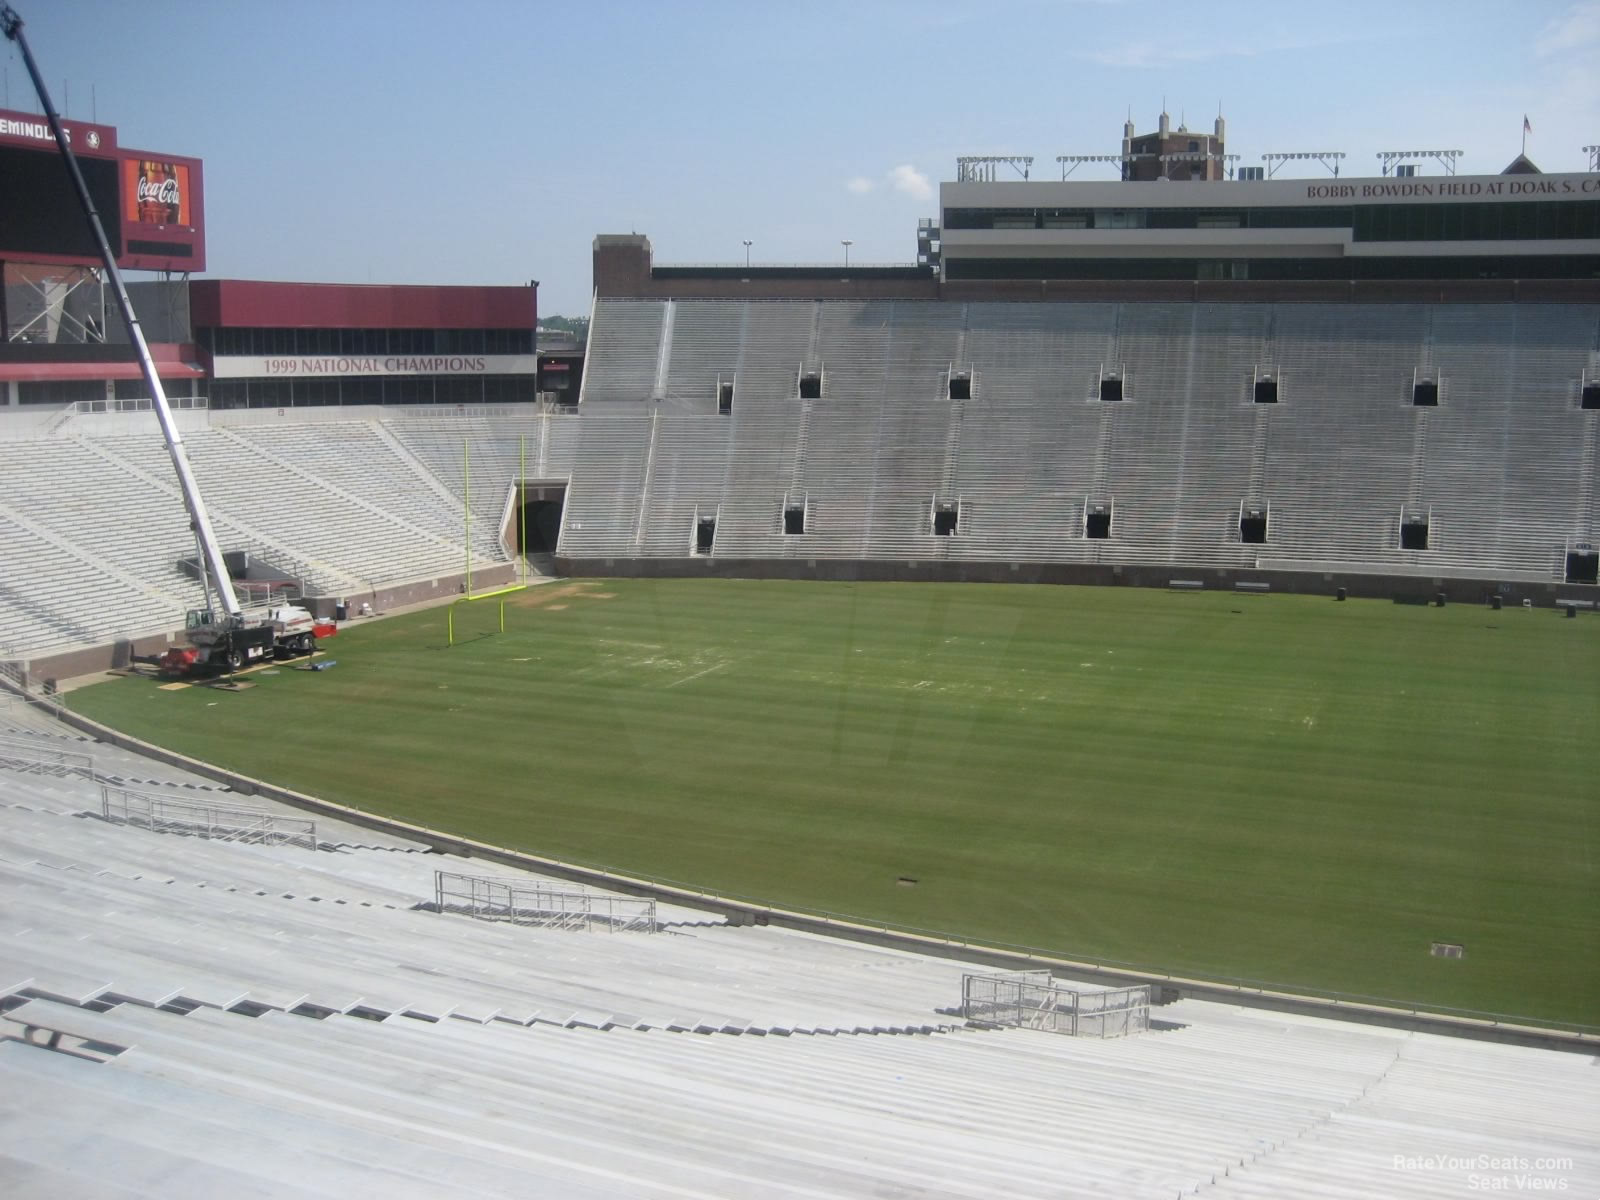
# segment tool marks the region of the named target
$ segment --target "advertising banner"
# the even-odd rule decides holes
[[[353,354],[349,355],[220,356],[214,358],[212,376],[218,379],[255,378],[314,378],[368,376],[470,376],[534,374],[536,358],[532,355],[459,354]]]
[[[122,163],[123,171],[122,192],[125,222],[141,225],[192,227],[190,171],[188,166],[179,162],[142,158],[125,158]]]
[[[127,269],[197,272],[205,269],[203,172],[200,159],[125,148],[121,151],[119,187],[121,198],[119,211],[124,247],[118,264]]]

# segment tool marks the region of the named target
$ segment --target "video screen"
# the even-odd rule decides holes
[[[99,251],[63,160],[57,152],[0,145],[0,251],[15,255],[32,253],[76,257],[98,261]],[[114,255],[122,254],[122,240],[117,161],[81,156],[77,160]]]

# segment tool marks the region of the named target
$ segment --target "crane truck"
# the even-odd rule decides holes
[[[268,609],[262,616],[245,616],[238,621],[218,621],[210,610],[189,610],[185,629],[191,645],[168,650],[159,661],[163,675],[201,675],[236,671],[248,665],[314,653],[316,640],[334,635],[338,631],[335,622],[317,619],[307,609],[293,605],[281,605]]]
[[[185,625],[191,647],[169,651],[162,663],[182,672],[213,672],[275,657],[279,653],[310,653],[316,638],[335,632],[331,624],[319,623],[304,609],[289,605],[267,610],[264,616],[248,616],[242,609],[144,335],[107,240],[100,217],[26,39],[21,18],[12,7],[0,0],[0,33],[17,45],[91,230],[146,383],[182,493],[199,554],[200,576],[208,607],[189,611]]]

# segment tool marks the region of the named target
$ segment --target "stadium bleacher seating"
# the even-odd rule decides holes
[[[715,413],[715,382],[738,374],[716,552],[723,557],[957,558],[980,561],[1161,562],[1245,567],[1274,562],[1362,564],[1375,573],[1491,573],[1550,579],[1569,537],[1592,537],[1595,422],[1574,404],[1600,316],[1592,306],[1037,304],[901,302],[601,302],[585,392],[605,410],[658,408],[662,422]],[[1089,496],[1115,500],[1114,537],[1091,547],[1082,537],[1083,504]],[[655,362],[669,368],[664,392],[636,353],[608,357],[606,349],[649,325]],[[1429,550],[1401,550],[1396,533],[1406,504],[1432,513]],[[1413,373],[1429,366],[1445,376],[1445,403],[1429,411],[1410,404]],[[817,517],[800,540],[781,534],[783,496],[807,495]],[[1266,544],[1241,544],[1237,520],[1244,501],[1271,506]],[[1278,370],[1283,399],[1272,407],[1251,403],[1253,371],[1269,362]],[[935,498],[961,502],[958,536],[935,540],[928,517]],[[1111,364],[1125,369],[1126,399],[1118,406],[1095,404],[1095,379]],[[976,371],[974,398],[951,401],[943,386],[953,363]],[[801,401],[794,385],[802,365],[824,369],[824,397]],[[610,551],[571,530],[562,551],[579,559]],[[681,538],[656,539],[646,530],[643,554],[681,554]],[[623,489],[641,485],[622,472],[613,477]]]
[[[1589,304],[1099,304],[897,301],[600,301],[596,303],[581,411],[365,409],[300,423],[218,411],[186,441],[224,543],[297,568],[317,594],[339,595],[460,570],[468,447],[474,564],[507,561],[499,530],[524,453],[528,478],[568,485],[559,553],[577,561],[693,557],[697,518],[717,521],[710,556],[727,561],[766,559],[1138,564],[1548,581],[1561,579],[1569,543],[1600,542],[1600,412],[1579,409],[1579,383],[1594,354],[1600,310]],[[15,656],[168,629],[197,589],[175,566],[194,551],[167,461],[148,414],[128,414],[123,435],[65,424],[2,441],[0,575],[17,582],[0,594],[0,654]],[[1427,550],[1400,547],[1402,510],[1428,520]],[[1267,511],[1265,542],[1240,538],[1243,505]],[[1414,406],[1411,389],[1419,371],[1440,382],[1437,407]],[[1110,537],[1085,537],[1087,505],[1111,506]],[[1254,403],[1253,381],[1258,369],[1276,372],[1277,403]],[[1097,384],[1104,371],[1122,371],[1124,400],[1101,403]],[[785,505],[805,510],[804,533],[785,533]],[[971,396],[950,396],[950,370],[969,373]],[[955,514],[950,537],[933,531],[936,504]],[[800,398],[801,373],[820,375],[820,396]],[[720,383],[737,384],[730,411],[718,414]]]
[[[198,583],[178,566],[197,552],[179,490],[149,413],[127,418],[151,424],[145,436],[73,437],[69,426],[57,437],[0,441],[0,471],[6,479],[0,513],[11,535],[0,540],[0,572],[12,583],[0,595],[0,654],[19,655],[168,631],[181,624],[184,610],[202,602]],[[225,549],[247,551],[304,577],[309,595],[361,593],[378,584],[449,574],[463,567],[461,506],[440,482],[383,437],[383,426],[368,421],[327,425],[207,430],[187,435],[184,442]],[[493,491],[494,518],[473,536],[477,563],[505,561],[496,533],[510,477],[502,471]]]
[[[1456,1195],[1471,1168],[1406,1166],[1427,1156],[1470,1162],[1484,1152],[1562,1164],[1527,1172],[1593,1193],[1600,1090],[1589,1058],[1186,1000],[1160,1007],[1151,1032],[1108,1043],[966,1027],[954,1012],[966,963],[756,926],[662,904],[660,936],[521,928],[428,911],[435,870],[485,871],[408,839],[317,818],[318,851],[156,833],[101,821],[97,785],[68,769],[23,773],[0,766],[0,1178],[13,1194],[360,1194],[381,1178],[385,1193],[598,1196]],[[1555,580],[1569,539],[1596,540],[1600,416],[1576,403],[1600,318],[1595,306],[1012,304],[1008,303],[597,301],[581,413],[369,409],[298,423],[218,413],[186,440],[225,544],[297,566],[327,594],[459,570],[467,444],[475,562],[504,561],[498,528],[524,451],[527,478],[568,484],[561,553],[588,560],[691,557],[696,517],[715,516],[714,557],[1164,564],[1161,579],[1194,580],[1200,568],[1285,563],[1402,575],[1486,574]],[[198,590],[175,566],[194,549],[159,438],[128,426],[61,427],[0,443],[0,658],[168,628]],[[0,697],[0,738],[93,757],[102,776],[129,789],[230,804],[244,801],[207,781],[74,736],[34,709]],[[1401,510],[1428,514],[1429,550],[1398,548]],[[1265,544],[1240,541],[1243,503],[1271,508]],[[1084,538],[1085,504],[1115,502],[1111,538]],[[1265,363],[1277,373],[1278,403],[1254,404],[1252,381]],[[1417,370],[1439,378],[1438,407],[1411,404]],[[1096,381],[1122,370],[1124,400],[1102,404]],[[933,533],[935,505],[960,505],[954,533]],[[804,507],[805,533],[785,534],[784,506]],[[950,395],[950,369],[970,372],[971,396]],[[802,400],[799,378],[820,373],[821,395]],[[733,381],[732,411],[718,415],[718,383]]]
[[[1600,1182],[1591,1142],[1600,1114],[1600,1082],[1587,1056],[1480,1043],[1186,1000],[1161,1007],[1151,1032],[1111,1041],[966,1027],[954,1013],[965,963],[765,927],[734,927],[696,910],[661,905],[662,934],[586,933],[494,924],[427,910],[434,869],[466,865],[402,838],[317,819],[321,850],[210,841],[103,823],[93,780],[0,769],[0,882],[7,898],[0,937],[0,1170],[9,1194],[210,1195],[368,1194],[379,1179],[386,1195],[730,1196],[960,1196],[1381,1195],[1400,1198],[1461,1194],[1472,1166],[1406,1166],[1430,1154],[1472,1163],[1485,1152],[1557,1164],[1526,1170],[1588,1195]],[[99,773],[177,794],[234,797],[206,781],[61,732],[48,716],[0,695],[0,734],[92,752]]]

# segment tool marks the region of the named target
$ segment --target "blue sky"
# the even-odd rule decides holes
[[[1528,153],[1546,171],[1586,170],[1583,146],[1600,143],[1600,0],[1358,2],[1090,0],[811,0],[683,3],[607,0],[544,3],[273,0],[13,0],[56,103],[72,116],[116,125],[125,144],[198,156],[206,165],[209,274],[233,277],[355,282],[540,283],[543,313],[586,313],[594,233],[649,233],[659,262],[738,261],[749,237],[756,262],[836,262],[850,237],[852,262],[912,260],[917,218],[936,215],[936,188],[961,154],[1034,154],[1036,177],[1053,177],[1056,154],[1114,153],[1129,109],[1141,133],[1153,127],[1164,98],[1174,120],[1207,129],[1221,105],[1230,149],[1251,164],[1265,151],[1345,150],[1344,175],[1376,174],[1379,149],[1462,149],[1461,172],[1496,172],[1517,153],[1524,112],[1534,126]],[[37,110],[19,56],[8,43],[1,52],[8,108]]]

